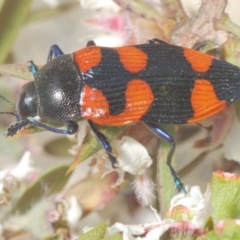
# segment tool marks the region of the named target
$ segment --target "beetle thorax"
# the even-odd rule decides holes
[[[46,120],[54,122],[66,122],[70,120],[79,120],[81,115],[80,112],[79,102],[80,94],[81,82],[79,74],[73,62],[70,54],[66,55],[68,54],[55,58],[42,67],[36,75],[35,78],[35,84],[36,90],[38,97],[38,114],[40,118]]]

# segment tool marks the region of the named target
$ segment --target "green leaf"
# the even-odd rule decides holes
[[[87,232],[79,238],[77,239],[80,240],[100,240],[104,238],[108,225],[108,222],[104,222],[100,224],[91,230]]]
[[[47,237],[42,240],[60,240],[63,238],[59,236],[61,235],[56,235],[58,234],[54,235],[49,237]]]
[[[26,212],[31,209],[31,207],[43,198],[49,196],[62,190],[65,185],[69,179],[70,175],[66,176],[65,174],[69,166],[67,165],[62,165],[64,166],[59,166],[52,169],[48,171],[43,174],[34,182],[29,186],[17,202],[15,206],[13,207],[13,211],[22,214]]]
[[[226,61],[239,67],[240,65],[240,42],[238,38],[230,36],[224,43],[222,46],[222,51],[223,59]]]
[[[220,240],[218,239],[227,240],[235,240],[240,239],[240,227],[236,221],[232,220],[227,220],[221,222],[218,227],[215,227],[215,230],[207,233],[204,237],[197,238],[197,240]]]
[[[208,232],[213,230],[214,226],[213,220],[211,216],[207,218],[204,228],[204,230]]]
[[[25,65],[21,64],[0,64],[0,73],[4,75],[8,75],[16,78],[20,78],[26,80],[33,81],[34,79],[33,74],[31,72],[30,73],[26,64]],[[38,66],[38,68],[41,68],[41,66]]]
[[[0,14],[0,50],[1,48],[0,55],[0,63],[4,62],[10,51],[16,37],[28,14],[32,1],[33,0],[5,0],[2,6]]]
[[[222,219],[240,218],[240,214],[240,176],[235,174],[225,173],[221,171],[217,171],[219,172],[215,172],[211,182],[212,197],[211,198],[212,205],[214,210],[212,216],[214,220],[214,221]]]
[[[236,24],[233,23],[230,18],[228,14],[225,13],[219,22],[217,22],[217,27],[222,30],[226,30],[224,31],[229,32],[235,35],[236,36],[240,39],[240,27]]]
[[[119,233],[117,233],[115,234],[110,236],[103,239],[101,240],[123,240],[123,236]]]

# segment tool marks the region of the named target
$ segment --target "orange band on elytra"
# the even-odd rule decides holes
[[[145,114],[151,105],[154,99],[154,96],[151,88],[145,81],[138,79],[134,79],[127,84],[127,88],[125,92],[126,103],[124,111],[122,113],[115,115],[110,115],[109,108],[109,104],[105,96],[100,90],[92,88],[87,85],[84,86],[82,91],[80,104],[81,108],[82,117],[89,119],[99,124],[104,125],[108,125],[117,126],[125,124],[130,122],[134,122],[139,121],[141,117]]]
[[[214,57],[197,51],[192,49],[184,48],[184,50],[183,52],[186,59],[191,65],[191,66],[196,72],[200,72],[200,73],[208,71],[212,63],[212,61]]]
[[[206,118],[213,115],[222,110],[226,107],[226,101],[224,100],[220,100],[218,99],[213,86],[209,80],[205,79],[197,79],[195,82],[194,87],[191,92],[191,101],[192,107],[194,111],[194,116],[186,122],[190,123],[198,121]]]
[[[97,46],[91,46],[79,50],[79,51],[73,53],[74,60],[75,60],[81,72],[85,73],[86,72],[91,68],[99,65],[100,62],[102,57],[101,50],[101,48]]]
[[[114,48],[117,52],[118,52],[120,60],[120,61],[126,70],[132,73],[136,73],[142,70],[146,67],[148,58],[146,53],[145,53],[141,50],[133,46],[124,46],[126,47]]]

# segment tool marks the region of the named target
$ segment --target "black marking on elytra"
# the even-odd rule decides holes
[[[227,62],[217,59],[213,59],[212,64],[210,67],[209,71],[206,73],[208,77],[207,79],[211,82],[214,87],[215,92],[219,100],[226,100],[228,106],[229,105],[233,103],[233,102],[239,98],[240,98],[240,70],[238,67],[231,64]]]
[[[118,53],[114,49],[110,48],[106,48],[102,47],[101,50],[102,59],[98,66],[93,67],[86,72],[90,77],[84,79],[83,83],[88,85],[92,88],[95,88],[103,92],[109,104],[109,110],[111,115],[116,115],[124,111],[126,101],[125,96],[126,86],[128,81],[130,81],[133,77],[133,75],[128,73],[120,61]]]

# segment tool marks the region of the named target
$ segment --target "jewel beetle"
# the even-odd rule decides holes
[[[51,46],[47,59],[47,63],[39,70],[31,60],[29,70],[34,74],[34,82],[29,82],[22,87],[16,105],[17,113],[7,112],[16,116],[16,123],[9,126],[7,136],[13,136],[21,129],[29,125],[37,126],[56,133],[69,134],[74,134],[78,129],[77,121],[85,119],[101,145],[106,151],[113,167],[117,167],[117,161],[112,151],[111,146],[104,135],[97,130],[95,123],[102,125],[117,126],[140,121],[142,122],[159,137],[171,144],[171,149],[168,154],[167,162],[177,188],[185,192],[184,187],[172,166],[171,161],[175,148],[174,139],[158,125],[158,123],[177,124],[193,123],[211,116],[225,108],[240,97],[240,69],[232,64],[192,49],[177,46],[166,43],[158,39],[151,39],[145,44],[112,48],[96,46],[93,41],[89,41],[86,47],[71,54],[64,54],[60,48],[56,45]],[[57,123],[65,123],[67,127],[63,130],[44,124],[41,120]]]

